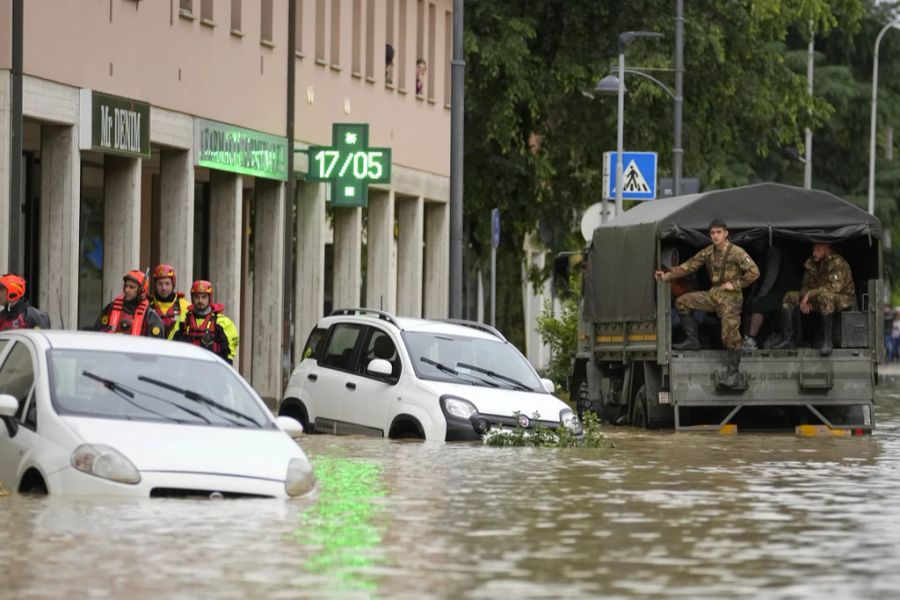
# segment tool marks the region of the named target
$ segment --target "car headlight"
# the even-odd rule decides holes
[[[109,446],[100,444],[83,444],[75,449],[71,456],[71,465],[78,470],[98,477],[126,484],[138,484],[141,480],[140,474],[134,465],[119,451]]]
[[[316,480],[311,466],[307,459],[298,457],[290,460],[287,470],[285,482],[285,489],[287,494],[294,497],[304,495],[313,490],[316,484]]]
[[[451,396],[443,396],[441,400],[447,414],[462,419],[469,419],[470,417],[478,412],[476,407],[469,401],[459,398]]]
[[[578,434],[582,433],[582,426],[576,414],[572,410],[567,408],[560,411],[560,424],[573,433]]]

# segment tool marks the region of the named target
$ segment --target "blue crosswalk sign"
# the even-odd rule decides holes
[[[657,152],[624,152],[623,169],[623,200],[656,200],[657,184]],[[605,152],[604,157],[604,194],[607,199],[616,199],[616,152]]]

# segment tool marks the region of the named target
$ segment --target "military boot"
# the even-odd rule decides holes
[[[740,375],[739,367],[742,355],[741,349],[727,349],[726,362],[727,368],[725,376],[721,383],[722,387],[733,388],[737,388],[742,386],[743,382]]]
[[[822,326],[823,343],[819,353],[823,356],[829,356],[832,352],[832,343],[833,321],[833,313],[821,314]]]
[[[796,348],[794,337],[794,325],[795,309],[791,309],[781,308],[779,314],[779,320],[782,332],[782,340],[776,344],[771,346],[772,349],[791,349]]]
[[[672,348],[676,350],[699,350],[700,348],[698,325],[692,313],[680,314],[682,327],[686,336],[684,341],[676,344],[672,344]]]

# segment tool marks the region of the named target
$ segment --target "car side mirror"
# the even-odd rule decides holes
[[[13,417],[19,409],[19,402],[14,396],[7,394],[0,394],[0,417]]]
[[[546,392],[552,394],[555,392],[555,386],[554,382],[550,380],[545,378],[541,378],[540,380]]]
[[[390,377],[393,371],[391,363],[384,359],[374,359],[367,365],[367,373],[382,377]]]
[[[292,417],[286,416],[279,416],[275,419],[278,424],[291,438],[295,439],[303,436],[304,432],[302,424]]]

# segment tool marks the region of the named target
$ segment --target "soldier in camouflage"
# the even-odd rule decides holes
[[[842,256],[833,250],[830,244],[818,243],[813,245],[812,255],[804,264],[804,274],[800,290],[788,292],[783,298],[781,320],[784,339],[772,348],[796,348],[794,333],[800,330],[800,317],[797,313],[797,309],[804,314],[815,312],[821,313],[823,344],[820,351],[823,356],[831,355],[832,349],[833,314],[853,305],[855,289],[850,266]]]
[[[712,285],[709,291],[693,292],[682,295],[676,301],[676,309],[680,316],[686,336],[685,342],[671,346],[677,350],[698,350],[700,346],[697,323],[692,314],[693,309],[716,312],[721,322],[721,337],[723,345],[727,350],[727,374],[722,384],[728,387],[738,387],[741,383],[739,374],[742,340],[740,332],[741,310],[743,299],[742,289],[754,282],[760,275],[758,267],[744,250],[727,241],[728,233],[727,225],[721,219],[714,219],[709,225],[709,233],[713,243],[700,251],[687,261],[667,272],[658,271],[654,274],[658,281],[670,281],[697,271],[701,266],[705,266]]]

